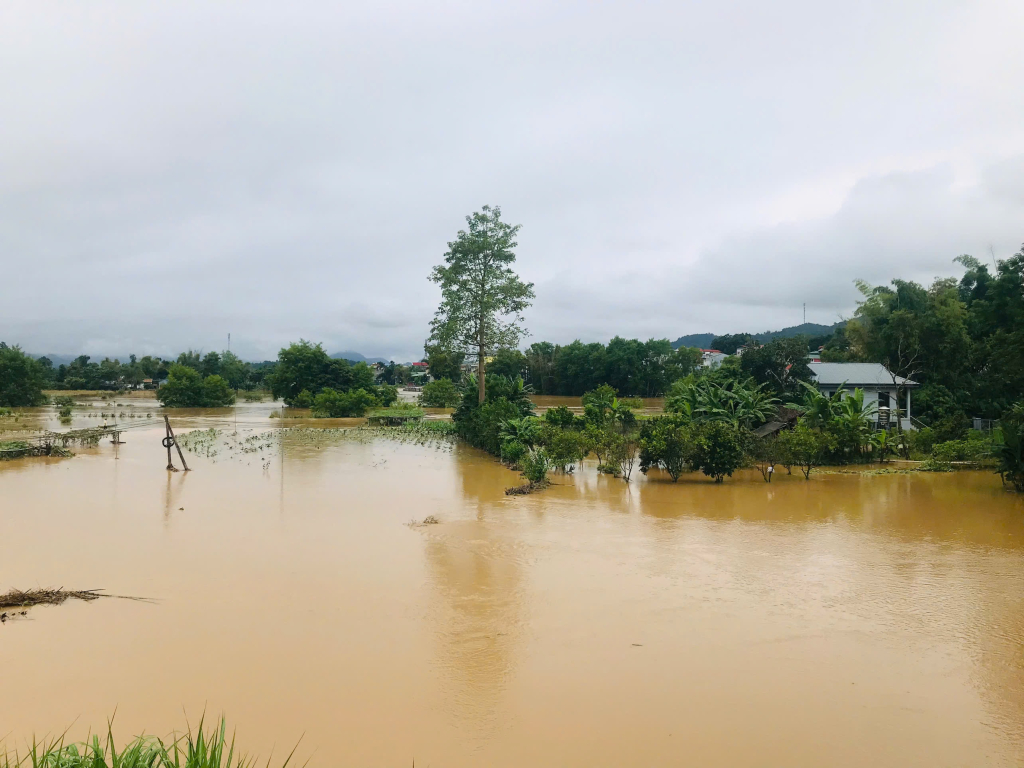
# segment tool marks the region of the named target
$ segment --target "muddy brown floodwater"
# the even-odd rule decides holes
[[[59,586],[150,597],[153,603],[112,600],[37,607],[0,627],[0,733],[10,743],[63,731],[80,738],[116,711],[115,732],[125,739],[144,729],[162,735],[203,712],[226,713],[242,744],[263,756],[285,753],[305,733],[298,753],[318,766],[588,766],[1011,766],[1024,764],[1024,499],[1004,491],[991,473],[781,476],[769,487],[754,473],[742,473],[720,486],[687,475],[677,484],[642,476],[632,484],[597,475],[592,465],[532,497],[503,496],[518,477],[475,450],[296,435],[248,454],[221,448],[188,457],[193,472],[168,474],[158,429],[129,430],[117,450],[106,441],[67,460],[29,459],[0,463],[0,589]],[[178,431],[215,426],[246,438],[281,424],[266,403],[206,414],[175,415]],[[410,527],[430,514],[441,524]]]

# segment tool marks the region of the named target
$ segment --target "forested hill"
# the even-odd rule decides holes
[[[834,332],[836,328],[844,324],[842,321],[833,325],[825,325],[813,323],[805,323],[775,331],[768,331],[756,334],[751,334],[755,339],[763,343],[775,338],[789,338],[800,335],[805,335],[811,337],[828,335]],[[718,335],[710,333],[688,334],[679,338],[672,343],[673,348],[678,348],[684,346],[702,348],[708,348]]]

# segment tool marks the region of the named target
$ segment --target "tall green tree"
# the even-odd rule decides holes
[[[43,367],[29,356],[23,353],[18,346],[8,346],[0,341],[0,406],[12,407],[41,405],[46,399],[42,391],[45,381]]]
[[[482,210],[466,217],[468,230],[460,230],[454,241],[449,242],[444,264],[435,267],[429,279],[441,286],[442,301],[431,323],[431,341],[446,349],[459,349],[473,354],[477,361],[478,402],[483,405],[485,398],[485,359],[500,347],[515,348],[525,333],[522,314],[534,297],[533,283],[523,283],[511,267],[515,262],[516,235],[520,227],[502,221],[500,207],[483,206]]]

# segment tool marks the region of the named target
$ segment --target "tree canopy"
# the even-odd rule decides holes
[[[485,358],[500,347],[514,348],[525,334],[522,314],[534,297],[533,284],[523,282],[514,271],[516,236],[520,226],[502,222],[500,208],[485,206],[481,210],[466,217],[468,229],[459,231],[454,241],[449,242],[444,264],[435,267],[430,279],[441,286],[442,300],[431,323],[431,334],[429,340],[445,350],[460,351],[474,355],[477,361],[478,403],[485,401]]]
[[[10,346],[0,341],[0,406],[9,407],[38,406],[47,400],[42,390],[45,384],[43,366],[21,351],[18,346]]]

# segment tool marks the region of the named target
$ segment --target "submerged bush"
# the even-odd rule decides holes
[[[168,382],[157,390],[157,397],[164,407],[175,408],[218,407],[228,406],[235,402],[235,393],[221,376],[213,375],[205,378],[196,370],[187,366],[175,364],[169,368]]]
[[[647,420],[641,423],[639,436],[640,450],[640,471],[646,475],[652,467],[660,466],[668,472],[675,483],[687,465],[694,462],[695,448],[693,436],[694,428],[678,416],[664,416]]]
[[[510,380],[504,377],[491,375],[487,377],[486,399],[483,405],[478,404],[477,384],[474,377],[469,377],[462,393],[461,401],[452,418],[457,426],[458,434],[470,444],[497,456],[501,456],[502,430],[507,422],[533,415],[533,405],[528,396],[529,390],[524,385],[522,379]]]
[[[513,467],[520,467],[523,458],[525,457],[529,450],[526,445],[516,439],[510,439],[503,442],[501,449],[501,457],[503,462]]]
[[[429,382],[424,385],[419,397],[419,404],[426,407],[447,408],[453,408],[459,405],[462,396],[455,384],[450,379],[442,378],[435,381]]]
[[[548,456],[544,449],[534,449],[527,452],[520,462],[522,473],[524,478],[534,485],[542,483],[546,480],[548,471],[551,467]]]
[[[690,464],[699,469],[706,475],[713,478],[717,482],[721,482],[743,464],[744,452],[741,438],[737,430],[731,426],[722,422],[707,422],[697,426],[694,436],[693,457]]]
[[[574,426],[576,419],[573,413],[564,405],[549,409],[544,413],[543,418],[546,423],[555,427],[568,428]]]
[[[586,435],[579,431],[568,429],[556,429],[551,431],[545,443],[546,450],[551,463],[554,468],[563,473],[570,471],[586,457],[590,451],[589,442]]]
[[[359,389],[348,392],[339,392],[330,388],[326,388],[313,399],[312,414],[315,418],[334,418],[363,416],[369,408],[380,407],[380,402],[376,397],[365,390]]]

